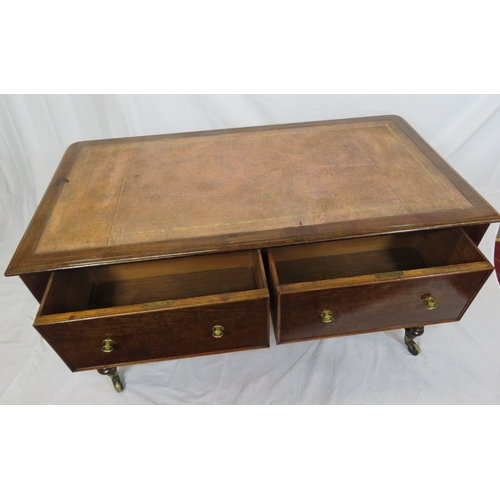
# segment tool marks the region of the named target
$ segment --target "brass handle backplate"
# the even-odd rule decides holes
[[[434,299],[430,294],[425,294],[427,295],[422,296],[423,301],[427,310],[433,310],[437,308],[437,304]]]
[[[321,312],[321,316],[322,318],[324,323],[329,323],[333,321],[333,315],[331,311],[329,310],[323,310],[322,314]]]
[[[224,332],[224,327],[220,325],[215,325],[212,329],[212,336],[217,339],[221,338],[224,335],[223,330]]]
[[[101,350],[106,353],[109,353],[113,351],[113,347],[112,347],[114,344],[113,340],[110,338],[106,338],[106,339],[102,341],[102,345]]]

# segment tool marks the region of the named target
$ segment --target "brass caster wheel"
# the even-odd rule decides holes
[[[411,341],[406,343],[408,348],[408,350],[412,355],[416,356],[420,354],[421,352],[421,350],[419,346],[413,341]]]
[[[103,375],[107,375],[110,377],[114,387],[117,392],[121,393],[124,389],[123,385],[121,381],[116,367],[114,367],[110,368],[98,369],[98,372]]]
[[[112,381],[115,389],[119,393],[123,391],[123,386],[120,379],[118,375],[115,376],[117,377],[112,377]]]
[[[424,332],[424,326],[418,327],[405,328],[405,332],[404,341],[410,353],[415,356],[419,355],[422,352],[419,346],[414,340],[416,337],[421,336]]]

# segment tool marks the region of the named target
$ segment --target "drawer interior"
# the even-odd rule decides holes
[[[239,252],[114,265],[58,271],[54,272],[41,307],[40,315],[45,315],[131,305],[253,290],[267,287],[263,270],[262,261],[259,251]]]
[[[387,235],[277,248],[271,249],[270,254],[276,269],[278,284],[288,284],[395,272],[438,267],[485,261],[485,258],[462,229],[437,230]]]

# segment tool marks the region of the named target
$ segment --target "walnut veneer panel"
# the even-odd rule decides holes
[[[438,323],[459,320],[470,302],[480,290],[486,279],[491,273],[491,269],[458,274],[445,274],[441,276],[424,276],[407,279],[403,278],[389,283],[371,283],[355,286],[295,293],[283,293],[279,295],[278,304],[279,316],[277,338],[277,343],[326,337],[332,335],[356,333]],[[429,311],[423,305],[421,296],[432,291],[432,296],[439,305],[435,310]],[[324,324],[320,313],[325,309],[331,310],[335,320],[329,324]]]
[[[159,309],[155,311],[134,313],[123,315],[106,315],[91,317],[85,320],[45,322],[34,325],[37,329],[69,367],[73,371],[171,359],[182,357],[211,354],[247,349],[269,347],[269,298],[260,297],[252,299],[205,304],[192,308]],[[113,353],[103,353],[101,349],[102,339],[109,335],[114,340]],[[218,324],[224,325],[224,334],[222,338],[217,339],[212,336],[212,327]]]
[[[273,312],[278,343],[283,342],[403,327],[407,327],[459,320],[493,270],[491,265],[461,228],[427,231],[277,248],[268,250],[271,290],[276,307]],[[327,309],[334,320],[325,324],[321,313]],[[429,310],[423,300],[431,296],[437,306]]]
[[[453,186],[411,142],[405,143],[390,122],[362,124],[330,125],[204,137],[169,138],[119,145],[97,144],[81,148],[36,249],[36,253],[48,253],[68,250],[137,243],[307,225],[442,210],[464,209],[471,206],[467,199]],[[367,188],[360,191],[360,178]]]

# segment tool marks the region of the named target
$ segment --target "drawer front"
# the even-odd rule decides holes
[[[124,315],[108,316],[50,324],[38,325],[36,328],[73,371],[174,358],[216,353],[269,346],[269,298],[256,299],[177,309],[150,311]],[[102,342],[108,338],[112,340],[112,351],[103,353]],[[216,331],[214,337],[213,329],[217,324],[223,327],[222,336]]]
[[[372,331],[458,320],[492,271],[478,271],[468,273],[405,279],[322,290],[282,293],[278,295],[277,322],[278,329],[277,342],[282,342],[311,339],[343,334],[368,332]],[[432,310],[432,300],[428,307],[424,299],[431,297],[437,306]]]

